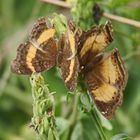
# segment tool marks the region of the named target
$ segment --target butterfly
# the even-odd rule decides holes
[[[102,26],[98,26],[94,27],[88,31],[84,32],[80,38],[79,44],[78,48],[80,48],[78,52],[80,65],[83,77],[89,93],[102,115],[109,119],[113,117],[117,107],[121,105],[123,96],[123,91],[125,88],[127,82],[128,76],[127,71],[122,60],[118,50],[116,47],[110,54],[105,53],[105,48],[113,41],[112,32],[112,26],[110,22],[107,22],[106,25]]]
[[[17,54],[16,59],[12,61],[11,68],[13,73],[20,74],[31,74],[34,72],[40,72],[51,69],[54,65],[60,68],[62,78],[66,86],[70,91],[75,91],[77,84],[78,75],[82,75],[84,79],[87,89],[89,93],[102,115],[109,119],[113,117],[114,114],[117,107],[121,105],[123,96],[123,91],[126,85],[128,76],[126,69],[119,53],[118,49],[114,49],[110,54],[105,53],[105,48],[113,41],[112,32],[112,27],[110,22],[104,25],[94,27],[87,31],[81,31],[76,29],[76,25],[71,21],[68,22],[68,27],[66,32],[62,33],[58,41],[55,38],[55,33],[56,31],[54,26],[48,25],[45,18],[42,18],[37,21],[32,30],[26,43],[20,45],[17,50]]]
[[[60,68],[62,77],[67,88],[71,91],[72,91],[76,88],[77,82],[78,73],[79,65],[78,58],[75,54],[76,49],[77,51],[77,46],[76,37],[73,32],[74,32],[73,26],[71,25],[69,26],[67,31],[61,35],[59,42],[55,39],[54,38],[56,30],[55,29],[53,25],[52,26],[47,23],[45,18],[42,18],[38,19],[33,28],[28,38],[28,42],[27,40],[25,44],[20,44],[17,50],[17,54],[16,59],[13,60],[11,65],[11,69],[13,73],[20,74],[25,74],[29,75],[35,72],[37,73],[39,72],[46,71],[50,69],[54,66],[58,66]]]

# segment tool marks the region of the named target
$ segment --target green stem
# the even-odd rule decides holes
[[[100,119],[95,108],[94,107],[93,103],[89,102],[92,100],[90,100],[90,96],[88,94],[87,98],[87,102],[88,100],[90,105],[90,110],[89,109],[86,110],[89,110],[88,113],[89,111],[89,114],[91,117],[94,123],[101,138],[101,140],[107,140],[106,136],[105,135],[104,131],[101,124]],[[82,88],[86,86],[84,84],[83,87],[81,83],[81,93],[83,93],[87,94],[86,88]],[[89,104],[88,107],[89,108]]]
[[[73,111],[70,117],[70,123],[69,132],[67,138],[69,140],[71,139],[71,136],[76,123],[78,114],[77,108],[79,100],[79,95],[80,95],[77,91],[75,94],[73,107]]]
[[[100,120],[96,111],[94,107],[93,110],[92,108],[90,115],[91,113],[91,117],[95,124],[98,132],[101,138],[101,140],[107,140],[106,136],[105,135],[104,131],[101,125]]]
[[[77,109],[77,107],[79,99],[79,93],[76,93],[74,100],[73,109],[72,115],[71,115],[70,119],[70,123],[71,125],[75,124],[78,112]]]

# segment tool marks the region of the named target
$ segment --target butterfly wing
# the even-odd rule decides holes
[[[128,79],[126,68],[125,70],[124,64],[117,49],[114,49],[112,53],[110,55],[103,59],[91,68],[91,66],[87,73],[86,71],[85,74],[85,78],[86,82],[89,92],[95,103],[97,107],[104,116],[109,119],[112,118],[118,106],[120,106],[122,102],[123,95],[122,93],[124,89],[127,82],[127,77]]]
[[[79,55],[79,59],[81,66],[85,66],[86,65],[88,60],[92,58],[94,59],[96,55],[97,55],[101,52],[113,41],[112,34],[112,26],[110,22],[107,22],[105,26],[94,27],[88,31],[87,32],[83,32],[83,33],[80,38],[78,48]]]
[[[41,44],[47,40],[54,37],[55,32],[55,28],[51,26],[47,25],[49,24],[47,23],[45,18],[39,18],[35,24],[29,36],[30,40],[34,41],[38,44]]]
[[[39,46],[40,49],[37,48],[33,46],[33,44],[28,41],[27,43],[23,44],[20,45],[17,50],[17,55],[16,59],[12,62],[11,67],[12,72],[13,72],[17,74],[32,74],[34,72],[41,72],[45,70],[48,70],[55,65],[56,59],[56,54],[57,50],[56,49],[56,45],[55,41],[51,38],[50,39],[43,43]]]
[[[79,41],[79,37],[80,38],[82,34],[82,30],[76,26],[76,24],[71,20],[69,20],[68,23],[69,29],[75,34],[77,41]]]
[[[60,67],[62,75],[62,77],[66,86],[70,91],[74,91],[74,90],[76,87],[77,83],[77,79],[79,67],[79,64],[78,59],[76,55],[77,51],[77,45],[75,37],[72,31],[71,30],[67,30],[69,31],[65,34],[62,34],[59,41],[58,50],[58,57],[57,62],[59,67]]]
[[[56,41],[53,39],[55,31],[53,28],[48,28],[48,26],[44,18],[40,18],[34,26],[30,35],[29,39],[30,40],[25,43],[20,45],[17,50],[17,55],[16,59],[12,62],[11,67],[12,72],[19,74],[30,74],[34,72],[41,72],[45,70],[47,70],[54,66],[56,61],[57,49]]]

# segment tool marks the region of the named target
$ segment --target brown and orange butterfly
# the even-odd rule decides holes
[[[31,74],[34,72],[41,72],[47,70],[56,65],[61,69],[61,74],[65,84],[70,91],[74,91],[76,87],[77,83],[77,79],[79,72],[84,78],[88,91],[93,99],[97,107],[103,115],[107,118],[112,118],[117,107],[121,104],[123,95],[122,93],[124,89],[127,82],[127,73],[120,55],[117,49],[114,49],[111,53],[107,55],[104,51],[107,46],[113,41],[112,34],[112,29],[110,21],[104,26],[98,26],[93,28],[86,32],[80,32],[80,30],[76,30],[76,27],[73,22],[68,22],[68,28],[66,32],[61,34],[59,41],[54,40],[55,31],[56,33],[54,26],[49,26],[46,22],[45,18],[40,18],[34,26],[28,40],[25,44],[21,44],[17,50],[17,55],[16,59],[12,63],[11,68],[14,73],[21,74]]]
[[[90,30],[86,32],[83,33],[80,39],[79,44],[79,50],[78,52],[80,65],[81,69],[88,91],[100,112],[108,119],[112,118],[114,114],[117,107],[121,105],[123,96],[123,91],[126,85],[128,76],[123,62],[119,53],[118,49],[115,48],[110,54],[106,54],[104,51],[107,46],[113,41],[112,34],[112,27],[110,22],[106,22],[108,23],[104,26],[100,26],[94,27]]]
[[[26,43],[20,45],[17,50],[17,55],[16,59],[12,61],[11,68],[12,72],[13,72],[17,74],[29,74],[29,75],[35,72],[41,72],[49,69],[56,65],[60,67],[63,79],[65,84],[70,91],[72,91],[76,88],[79,65],[77,56],[75,54],[77,47],[76,37],[75,37],[72,29],[68,27],[68,31],[62,34],[60,38],[59,43],[54,38],[54,36],[56,31],[54,27],[55,26],[49,26],[45,18],[40,18],[36,23],[33,28]]]

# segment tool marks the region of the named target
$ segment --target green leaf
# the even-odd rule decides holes
[[[54,137],[52,129],[50,128],[48,132],[48,140],[55,140]],[[44,138],[44,140],[45,140],[45,139]]]
[[[91,103],[90,103],[88,95],[84,94],[81,94],[80,96],[80,100],[82,104],[84,109],[87,109],[85,110],[89,112],[91,109]]]
[[[82,126],[83,127],[81,123],[78,123],[75,128],[72,134],[71,139],[72,140],[80,140],[78,139],[83,140],[84,140],[83,136],[82,138],[83,132],[82,128],[83,130]]]
[[[113,136],[111,140],[132,140],[132,138],[127,135],[123,133],[122,134],[118,134],[114,136]]]
[[[60,135],[69,127],[69,123],[68,120],[65,119],[61,117],[57,117],[59,118],[56,118],[56,124]]]
[[[59,37],[61,33],[65,32],[67,29],[67,20],[65,16],[61,14],[59,15],[55,13],[54,16],[54,18],[50,20],[52,24],[54,24],[56,31],[58,37]]]
[[[53,129],[53,133],[55,138],[55,140],[59,140],[59,136],[57,130],[55,129]]]
[[[100,114],[99,115],[101,122],[102,126],[107,129],[110,130],[112,130],[113,127],[109,120],[108,120]]]
[[[91,120],[89,116],[85,116],[80,120],[81,121],[77,123],[73,131],[71,138],[71,140],[95,140],[93,139],[98,140],[98,132],[96,131],[95,124]]]

